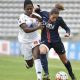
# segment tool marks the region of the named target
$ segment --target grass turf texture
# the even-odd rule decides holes
[[[0,80],[36,80],[36,75],[34,67],[31,69],[26,69],[24,63],[24,61],[22,57],[8,56],[1,56],[0,54]],[[49,59],[49,68],[51,80],[56,80],[54,79],[57,72],[60,71],[65,71],[67,74],[67,71],[64,66],[61,62],[60,60],[53,59]],[[80,80],[80,61],[76,61],[72,60],[71,62],[73,67],[73,70],[77,78],[77,80]],[[70,80],[70,76],[69,79]]]

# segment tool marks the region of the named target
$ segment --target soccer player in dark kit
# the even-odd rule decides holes
[[[70,30],[64,21],[62,17],[59,16],[59,9],[55,8],[53,9],[49,12],[44,11],[36,10],[37,13],[41,15],[43,20],[43,24],[45,25],[41,33],[41,41],[43,42],[41,46],[40,44],[40,46],[41,60],[42,64],[46,77],[45,76],[44,80],[50,80],[48,76],[47,75],[49,74],[48,67],[48,62],[46,56],[46,55],[48,52],[48,48],[51,49],[49,48],[54,48],[55,52],[59,55],[60,59],[65,66],[68,71],[69,74],[72,80],[76,80],[74,74],[72,70],[71,63],[70,62],[66,57],[65,49],[60,37],[58,32],[58,28],[61,27],[66,31],[65,37],[69,37],[70,35]]]

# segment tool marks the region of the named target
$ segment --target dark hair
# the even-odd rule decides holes
[[[26,5],[31,4],[33,7],[33,2],[30,0],[25,0],[24,3],[24,7],[25,9]]]
[[[39,7],[40,9],[40,5],[36,5]]]
[[[37,5],[38,8],[35,9],[35,12],[39,14],[41,10],[40,7],[40,5]]]
[[[55,8],[51,10],[50,12],[51,16],[53,14],[59,14],[59,10]]]

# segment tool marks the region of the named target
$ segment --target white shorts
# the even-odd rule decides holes
[[[28,43],[21,43],[21,53],[23,56],[25,61],[26,60],[31,60],[33,56],[32,55],[32,48],[33,48],[38,45],[40,44],[39,41],[40,40]]]

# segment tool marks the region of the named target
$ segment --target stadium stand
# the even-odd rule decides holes
[[[19,29],[17,22],[17,20],[19,16],[23,11],[23,4],[24,0],[0,0],[0,37],[3,38],[7,38],[9,37],[16,38],[18,33],[18,27]],[[62,11],[60,15],[64,18],[65,22],[67,23],[71,30],[71,33],[72,37],[79,35],[80,31],[80,0],[31,0],[35,3],[33,4],[40,4],[42,9],[42,10],[46,10],[49,11],[53,8],[56,3],[62,3],[64,5],[65,9],[66,10]],[[59,31],[61,34],[62,37],[65,32],[63,31],[65,30],[60,29]]]

